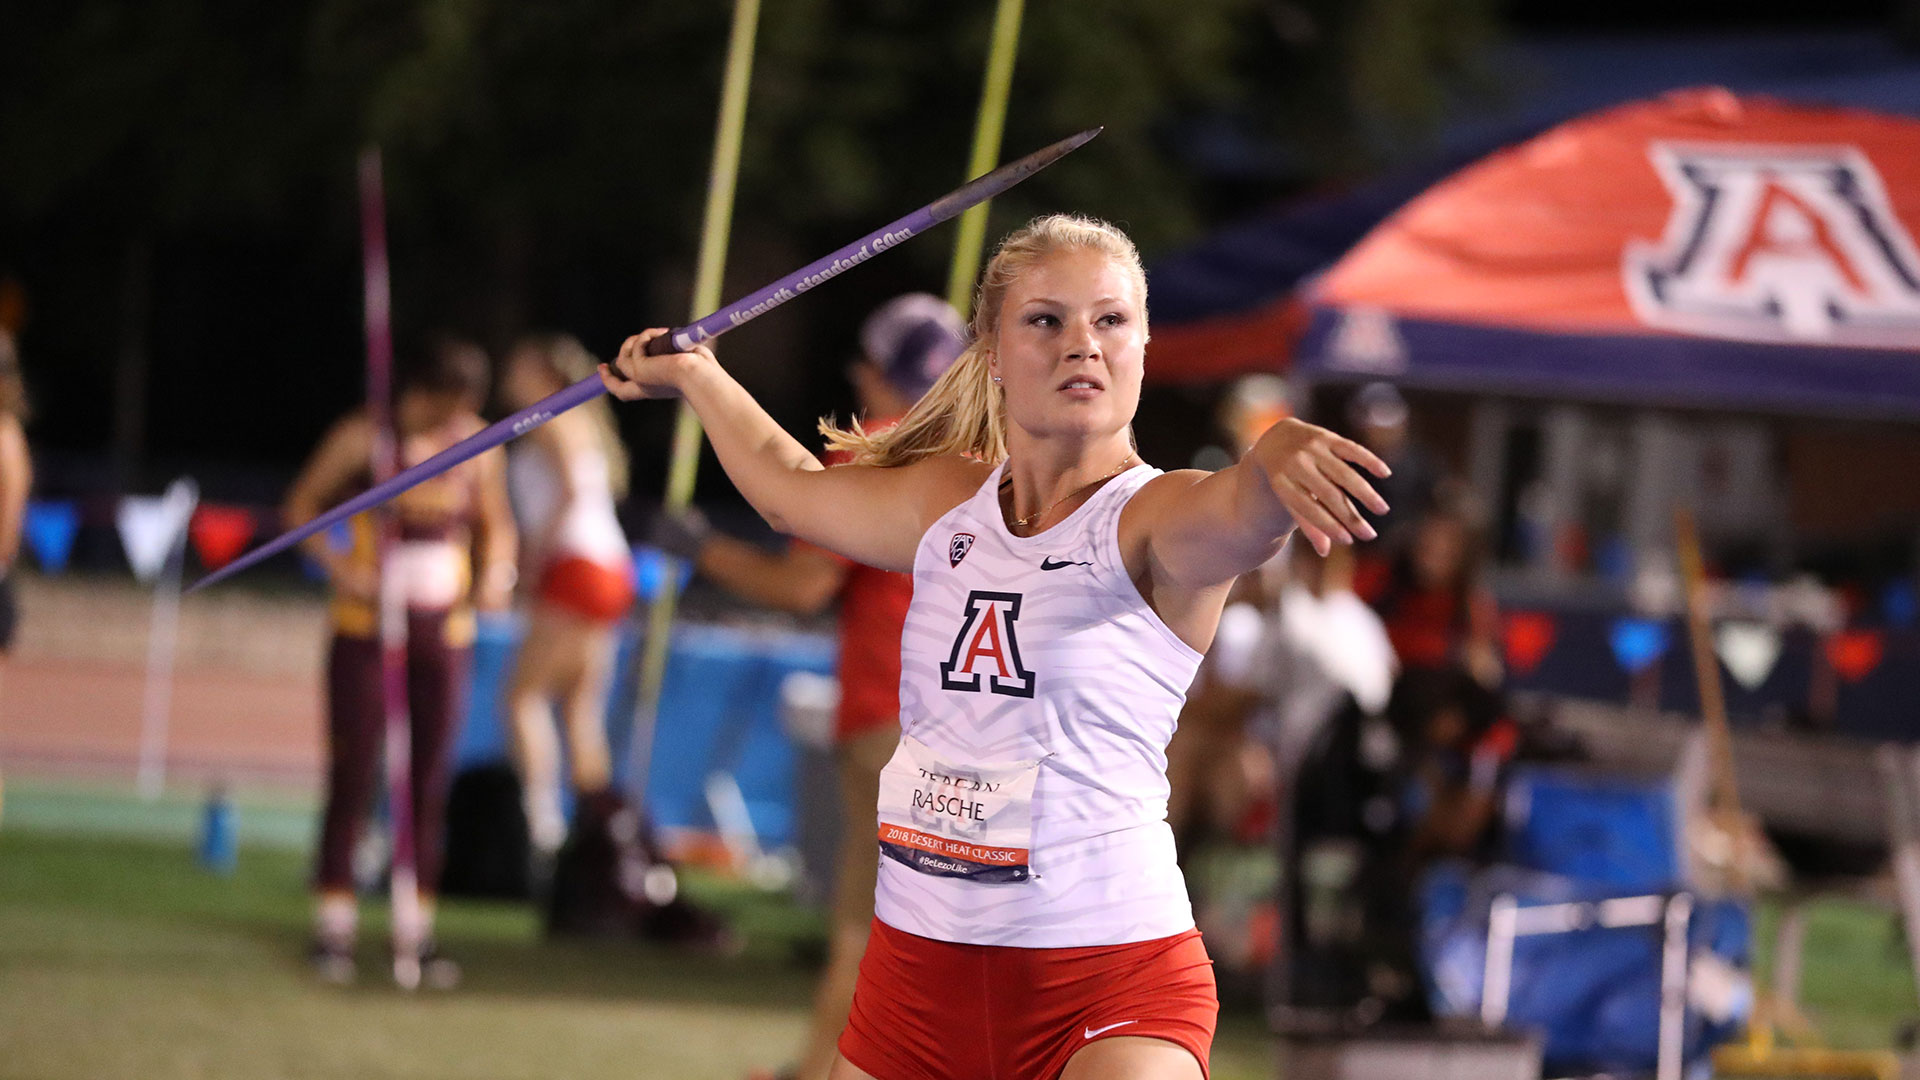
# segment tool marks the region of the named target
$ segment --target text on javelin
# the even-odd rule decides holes
[[[803,276],[791,286],[782,286],[765,299],[743,310],[731,312],[728,318],[733,325],[738,326],[833,278],[857,265],[915,235],[911,228],[903,228],[899,230],[884,232],[868,242],[864,242],[851,256],[835,259],[820,271]]]

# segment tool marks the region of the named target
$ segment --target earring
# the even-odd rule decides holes
[[[990,380],[996,385],[1004,383],[1002,377],[996,376],[992,376]]]

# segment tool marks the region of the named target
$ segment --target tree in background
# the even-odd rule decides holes
[[[73,420],[52,438],[98,452],[109,434],[84,419],[102,381],[119,386],[118,445],[130,461],[151,441],[175,452],[291,458],[318,420],[358,393],[352,165],[356,145],[374,139],[386,149],[399,316],[420,325],[454,325],[502,343],[533,325],[565,325],[604,351],[622,331],[682,313],[675,287],[694,245],[729,11],[714,0],[317,0],[259,5],[233,0],[16,0],[0,10],[0,271],[13,266],[36,298],[25,354],[49,382],[46,429]],[[1071,207],[1125,222],[1150,254],[1190,237],[1230,206],[1215,178],[1229,158],[1255,199],[1273,199],[1378,162],[1435,114],[1494,28],[1493,0],[1030,0],[1005,143],[1010,156],[1096,123],[1108,130],[1067,168],[1047,171],[995,207],[994,234],[1041,208]],[[894,0],[765,0],[734,244],[738,263],[808,258],[957,184],[969,141],[993,5]],[[887,280],[841,287],[748,342],[783,336],[826,380],[796,403],[796,419],[819,407],[858,312],[903,278],[938,283],[950,249],[932,240],[893,254]],[[213,383],[288,410],[251,426],[224,413],[216,423],[192,392]],[[144,433],[147,406],[168,426]]]

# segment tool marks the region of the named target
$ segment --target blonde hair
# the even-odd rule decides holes
[[[879,433],[867,433],[857,418],[843,429],[824,417],[818,426],[830,451],[849,451],[855,463],[892,468],[937,456],[968,456],[996,465],[1007,457],[1007,416],[1003,392],[992,380],[987,357],[995,348],[1002,306],[1008,289],[1026,270],[1046,256],[1065,249],[1098,251],[1127,271],[1138,289],[1143,326],[1145,322],[1146,280],[1137,249],[1121,229],[1102,221],[1078,215],[1054,214],[1036,218],[1001,241],[983,273],[976,294],[967,348],[896,425]]]
[[[529,336],[520,340],[514,349],[515,354],[525,351],[534,354],[549,373],[564,385],[571,385],[596,374],[599,362],[575,337],[565,334],[553,333]],[[616,419],[607,397],[602,395],[582,406],[580,410],[593,425],[606,460],[610,487],[616,499],[624,498],[629,488],[629,458],[618,428]]]

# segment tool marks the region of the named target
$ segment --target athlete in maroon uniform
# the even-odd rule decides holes
[[[400,523],[391,557],[407,601],[407,681],[418,883],[431,928],[431,901],[440,873],[451,743],[464,700],[476,609],[498,610],[506,607],[515,579],[515,538],[499,453],[489,453],[407,491],[390,504]],[[316,895],[315,969],[330,982],[352,979],[356,915],[351,858],[374,796],[384,730],[375,525],[366,513],[350,520],[350,544],[335,551],[322,533],[306,549],[326,569],[333,596],[327,678],[328,724],[327,800],[314,876]],[[418,368],[405,374],[393,409],[403,465],[412,465],[481,429],[487,360],[476,347],[441,342]],[[291,528],[369,485],[374,430],[367,412],[359,409],[331,428],[288,493],[283,512]],[[472,573],[476,552],[481,573]]]

